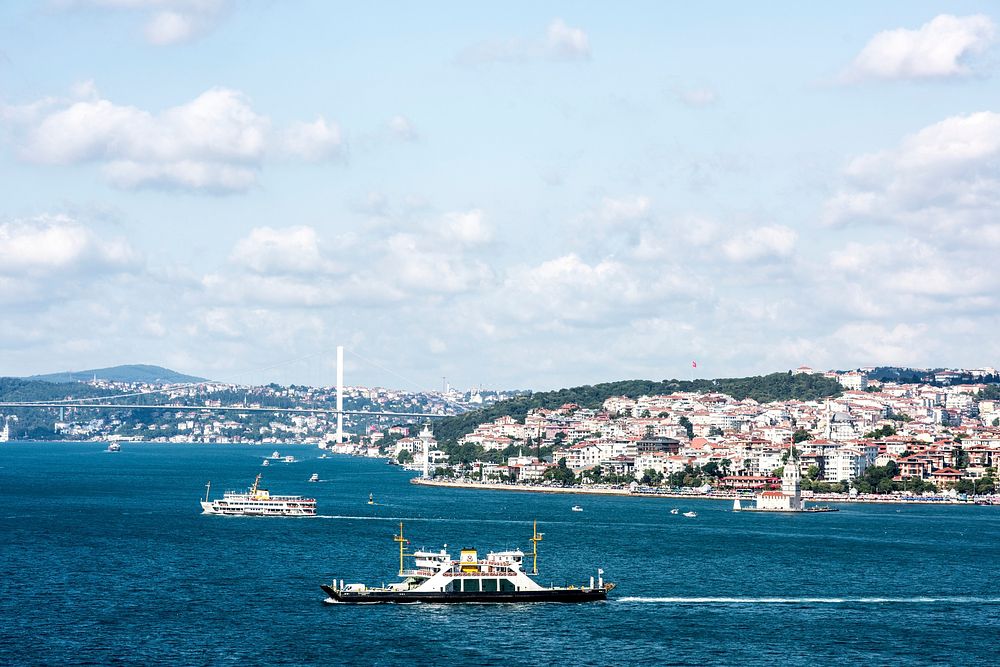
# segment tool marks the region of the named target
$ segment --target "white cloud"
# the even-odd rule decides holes
[[[443,225],[440,232],[445,239],[453,240],[466,245],[480,245],[492,241],[494,236],[493,229],[484,221],[484,212],[480,209],[473,209],[468,211],[447,213],[443,217]]]
[[[618,198],[604,197],[601,202],[598,212],[598,218],[602,223],[613,225],[631,222],[646,218],[649,214],[651,206],[650,197],[640,195],[638,196]]]
[[[824,220],[829,224],[838,225],[876,221],[927,231],[942,232],[942,241],[1000,245],[1000,227],[996,224],[1000,211],[1000,113],[979,112],[951,117],[904,138],[897,148],[859,156],[845,168],[845,183],[825,204]]]
[[[225,14],[229,4],[228,0],[64,0],[61,4],[72,7],[92,7],[107,10],[128,11],[142,14],[146,21],[142,31],[148,43],[157,46],[165,46],[191,41],[213,30]]]
[[[120,238],[103,239],[99,237],[89,228],[66,216],[56,215],[39,217],[0,224],[0,274],[17,277],[38,276],[84,271],[96,273],[126,271],[135,268],[139,261],[139,256],[126,241]]]
[[[942,14],[915,30],[902,28],[880,32],[869,41],[841,78],[848,82],[869,79],[922,79],[945,78],[968,75],[971,69],[965,64],[969,56],[984,52],[995,39],[996,31],[993,21],[986,15],[975,15],[963,17]]]
[[[324,117],[319,117],[311,123],[300,122],[292,124],[284,133],[283,145],[284,151],[288,155],[310,161],[319,161],[335,158],[341,153],[342,145],[341,131],[336,123],[327,121]]]
[[[545,328],[555,323],[568,323],[577,325],[615,327],[636,316],[645,317],[671,300],[689,298],[700,291],[697,281],[687,278],[665,266],[659,266],[654,269],[631,265],[609,258],[589,263],[573,252],[529,267],[509,269],[500,295],[506,302],[506,317]]]
[[[730,260],[736,262],[749,262],[787,257],[791,255],[795,247],[797,239],[797,232],[789,227],[778,225],[771,225],[754,228],[737,234],[722,245],[722,252]]]
[[[556,18],[550,24],[547,31],[547,38],[546,43],[548,51],[552,56],[569,60],[578,59],[585,59],[590,57],[590,49],[588,35],[581,29],[568,26],[562,19]]]
[[[697,88],[691,89],[679,90],[675,92],[675,96],[678,101],[687,106],[694,108],[700,108],[714,105],[718,100],[718,94],[713,90],[709,88]]]
[[[406,117],[402,115],[395,115],[389,120],[388,125],[390,131],[395,137],[403,141],[416,141],[419,137],[416,129],[412,122]]]
[[[260,274],[288,274],[328,272],[332,269],[332,263],[322,257],[318,236],[315,229],[304,225],[280,229],[265,227],[253,229],[248,236],[238,241],[231,255],[233,263]]]
[[[43,215],[32,218],[0,223],[0,303],[28,305],[39,307],[65,302],[85,295],[97,285],[111,281],[120,276],[135,276],[142,272],[143,259],[123,237],[104,234],[65,215]]]
[[[458,57],[458,62],[471,65],[501,62],[524,62],[540,60],[572,61],[589,59],[591,54],[588,36],[584,30],[567,25],[562,19],[556,18],[548,25],[545,37],[541,39],[512,38],[499,40],[488,40],[466,48]]]
[[[212,88],[187,103],[155,113],[101,99],[91,81],[76,90],[83,99],[37,103],[4,109],[3,117],[14,128],[21,158],[29,162],[58,165],[100,163],[109,182],[121,188],[158,187],[210,192],[241,192],[254,186],[264,161],[272,155],[313,161],[335,158],[341,150],[340,127],[320,117],[310,123],[294,123],[284,130],[273,131],[269,117],[257,113],[242,92],[224,88]]]

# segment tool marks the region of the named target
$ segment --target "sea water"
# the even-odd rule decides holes
[[[736,513],[723,501],[556,495],[421,487],[408,483],[412,474],[380,461],[337,456],[321,460],[315,447],[125,444],[117,454],[98,443],[6,443],[0,450],[0,664],[441,664],[566,665],[769,664],[997,664],[1000,647],[1000,507],[841,504],[837,513],[800,515]],[[601,568],[617,586],[607,602],[576,605],[326,605],[319,585],[335,579],[372,584],[394,581],[400,557],[394,537],[402,520],[410,548],[480,549],[529,548],[534,519],[545,536],[539,547],[540,584],[582,585]],[[226,488],[245,489],[259,471],[271,492],[317,498],[318,518],[233,518],[203,515],[198,503],[210,479],[214,498]],[[300,461],[260,463],[274,448]],[[697,511],[695,519],[669,513],[672,508]],[[315,471],[322,482],[306,482]]]

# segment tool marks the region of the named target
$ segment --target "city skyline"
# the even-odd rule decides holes
[[[221,381],[330,384],[335,346],[346,346],[349,384],[440,388],[443,375],[458,387],[545,389],[631,378],[737,377],[808,365],[821,370],[886,364],[930,368],[996,366],[1000,270],[992,259],[1000,246],[1000,113],[995,72],[999,54],[995,6],[982,2],[806,7],[784,3],[750,9],[732,2],[685,8],[644,2],[616,8],[561,3],[483,8],[451,3],[381,10],[313,2],[289,5],[218,0],[70,0],[9,3],[0,8],[0,174],[7,186],[0,215],[0,363],[8,376],[146,362]]]

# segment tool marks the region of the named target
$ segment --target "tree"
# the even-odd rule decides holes
[[[690,420],[687,416],[681,416],[679,420],[680,425],[685,428],[687,435],[689,439],[694,439],[694,432],[693,425]]]
[[[865,438],[874,439],[879,439],[894,435],[897,433],[895,428],[891,425],[885,425],[870,432],[865,435]]]
[[[397,458],[398,463],[402,465],[407,464],[413,461],[413,456],[411,452],[407,450],[403,449],[398,453]]]
[[[968,452],[965,451],[960,445],[955,447],[954,453],[954,457],[957,469],[962,469],[968,468],[970,460]]]
[[[806,472],[806,477],[811,481],[815,481],[819,478],[820,471],[817,465],[810,465]]]
[[[647,486],[659,486],[663,481],[663,474],[653,469],[646,469],[643,474],[640,480],[640,483]]]
[[[787,463],[791,454],[794,454],[796,458],[801,458],[801,451],[797,448],[793,447],[788,451],[784,452],[782,456],[782,463]]]
[[[576,477],[572,471],[568,469],[565,457],[561,458],[556,466],[551,467],[544,472],[543,479],[550,481],[554,481],[559,483],[563,486],[570,486],[577,482]]]
[[[797,443],[808,440],[812,437],[810,432],[802,428],[798,428],[793,434],[793,443]]]
[[[711,426],[709,432],[710,437],[718,436],[722,436],[724,433],[720,427],[716,426]]]

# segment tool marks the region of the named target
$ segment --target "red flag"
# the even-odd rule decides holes
[[[692,361],[692,368],[697,368],[697,364],[696,361]]]

